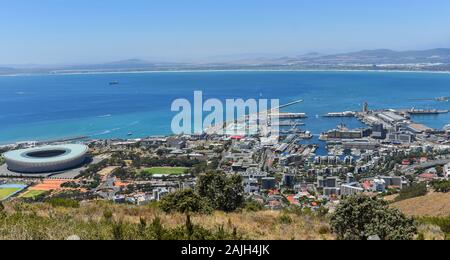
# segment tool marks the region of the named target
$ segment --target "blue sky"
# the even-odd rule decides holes
[[[202,60],[217,56],[253,54],[292,55],[315,51],[329,53],[366,49],[387,48],[399,50],[450,47],[450,0],[381,0],[373,1],[351,0],[229,0],[217,1],[211,0],[6,0],[0,0],[0,64],[38,63],[42,64],[103,62],[133,58],[157,60]]]

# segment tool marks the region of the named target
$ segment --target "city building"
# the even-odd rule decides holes
[[[355,140],[351,141],[343,142],[343,148],[346,149],[351,149],[370,150],[375,150],[380,146],[378,143],[369,141],[367,140]]]
[[[383,125],[384,124],[376,124],[372,126],[372,138],[379,139],[386,139],[386,136],[387,132]]]
[[[331,130],[325,133],[326,138],[329,139],[360,139],[364,137],[370,136],[372,130],[368,128],[364,129],[359,129],[351,130],[344,128],[340,128],[342,129],[337,129]]]
[[[340,195],[343,196],[349,196],[358,194],[364,192],[364,189],[360,187],[356,186],[359,184],[357,183],[351,183],[349,184],[345,184],[341,185],[340,190]]]
[[[406,132],[394,132],[388,134],[388,140],[392,142],[407,143],[412,143],[414,140],[414,135],[410,133]]]
[[[450,164],[448,164],[444,166],[444,176],[447,180],[448,179],[450,178]]]
[[[276,188],[277,186],[277,182],[275,178],[271,177],[265,177],[267,178],[262,178],[261,182],[261,186],[262,190],[271,190]]]
[[[283,177],[283,185],[286,187],[290,188],[294,188],[295,182],[295,175],[289,174],[284,174]]]
[[[402,177],[394,176],[381,176],[378,178],[384,180],[386,187],[390,187],[402,189],[403,187],[403,181]]]
[[[327,177],[325,180],[325,187],[328,188],[337,188],[338,186],[338,182],[339,178],[337,177]]]
[[[323,195],[329,197],[334,196],[339,196],[340,194],[340,188],[334,187],[325,187],[323,191],[324,191]]]
[[[372,189],[374,192],[385,192],[387,187],[386,188],[386,184],[385,180],[378,178],[377,178],[373,180],[373,184]]]

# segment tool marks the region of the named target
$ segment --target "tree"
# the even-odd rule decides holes
[[[166,149],[158,149],[156,152],[156,154],[160,157],[161,157],[168,154],[170,152]]]
[[[201,197],[192,190],[182,190],[166,195],[160,202],[160,208],[167,213],[171,212],[190,213],[203,213],[207,214],[211,213],[212,209],[207,200]]]
[[[394,200],[399,201],[424,196],[428,193],[428,191],[426,183],[414,183],[410,186],[406,187],[401,190],[399,196]]]
[[[204,174],[200,175],[197,182],[196,190],[198,194],[202,197],[206,198],[210,203],[214,209],[229,212],[233,211],[242,206],[244,202],[244,195],[243,197],[244,189],[242,183],[242,177],[239,175],[232,175],[228,176],[224,173],[220,172],[211,172]]]
[[[433,188],[436,192],[446,193],[450,192],[450,181],[446,180],[442,181],[435,181],[431,183],[431,184]]]
[[[377,235],[383,240],[411,240],[417,232],[417,228],[413,219],[408,218],[398,210],[389,208],[387,201],[362,195],[350,197],[342,201],[331,218],[331,225],[333,230],[337,235],[339,240],[366,240],[371,236]]]
[[[435,166],[437,167],[435,168],[438,175],[438,176],[443,177],[444,177],[444,167],[441,165],[437,165],[439,166]]]

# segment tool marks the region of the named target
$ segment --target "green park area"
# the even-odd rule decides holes
[[[143,170],[143,173],[151,175],[159,174],[166,175],[181,175],[187,173],[187,172],[189,169],[190,168],[182,167],[151,167],[153,168],[148,168]]]

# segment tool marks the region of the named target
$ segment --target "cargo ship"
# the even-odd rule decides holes
[[[353,117],[357,114],[355,112],[351,111],[347,111],[343,112],[337,112],[327,113],[327,114],[323,116],[325,117]]]
[[[431,109],[427,110],[423,109],[417,109],[413,108],[407,112],[412,115],[431,115],[444,114],[449,112],[449,110],[443,110]]]

